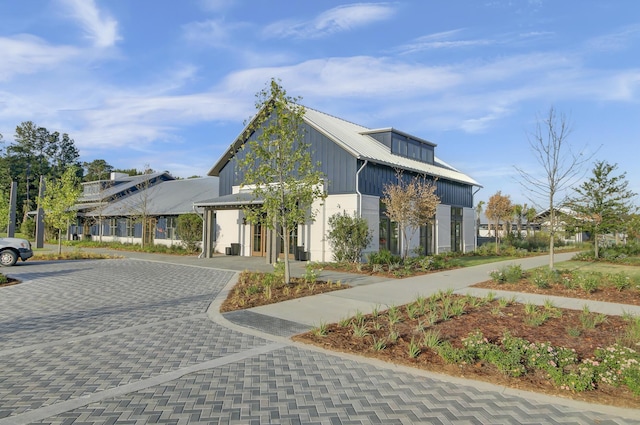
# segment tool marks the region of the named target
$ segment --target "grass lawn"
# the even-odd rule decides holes
[[[602,262],[571,261],[570,261],[555,263],[555,267],[559,270],[578,270],[587,272],[596,272],[606,274],[613,274],[623,272],[630,276],[633,279],[640,279],[640,267],[627,265]]]

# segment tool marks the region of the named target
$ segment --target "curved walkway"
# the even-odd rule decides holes
[[[235,318],[235,324],[216,309],[234,282],[237,270],[247,268],[247,259],[234,258],[195,259],[131,254],[126,259],[71,262],[30,261],[2,271],[24,282],[0,290],[0,424],[51,423],[56,424],[89,423],[235,423],[322,424],[373,423],[396,424],[431,423],[461,424],[516,423],[640,424],[638,411],[591,405],[431,374],[355,357],[326,352],[293,343],[285,337],[316,322],[310,310],[297,311],[287,303],[267,309],[248,311],[249,327],[237,325],[248,317]],[[464,275],[457,271],[402,281],[363,281],[361,276],[342,275],[345,281],[351,278],[358,285],[333,298],[305,302],[324,306],[322,321],[365,305],[400,303],[407,297],[456,281],[456,290],[465,290]]]

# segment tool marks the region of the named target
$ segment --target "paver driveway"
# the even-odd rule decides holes
[[[235,273],[202,267],[133,260],[98,260],[78,262],[31,262],[3,271],[22,280],[22,284],[0,289],[0,424],[39,423],[69,424],[74,423],[189,423],[380,424],[411,423],[543,423],[625,424],[639,421],[602,412],[585,411],[583,405],[568,406],[543,399],[506,395],[485,386],[467,385],[437,380],[397,368],[385,367],[307,349],[266,334],[246,333],[235,327],[211,321],[205,311]]]

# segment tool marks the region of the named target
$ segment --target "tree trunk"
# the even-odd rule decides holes
[[[594,239],[594,256],[596,260],[599,258],[599,250],[598,237],[598,233],[596,232],[593,233]]]
[[[58,229],[58,255],[61,255],[61,240],[62,230],[60,229]]]
[[[290,249],[289,230],[285,223],[282,227],[284,255],[284,278],[285,284],[290,284],[290,270],[289,251]]]
[[[549,269],[554,271],[554,250],[555,228],[555,215],[553,207],[553,204],[551,204],[550,213],[550,234],[549,257]]]

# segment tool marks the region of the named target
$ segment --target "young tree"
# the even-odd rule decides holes
[[[504,220],[509,220],[513,215],[513,208],[509,195],[503,196],[500,191],[499,191],[489,199],[486,209],[485,214],[489,220],[495,223],[496,253],[499,253],[500,238],[499,231],[500,222]]]
[[[361,261],[362,251],[370,244],[372,237],[372,233],[368,226],[367,220],[356,215],[351,216],[345,211],[342,213],[337,213],[329,217],[328,223],[330,228],[327,238],[332,248],[335,261],[344,261],[356,263]]]
[[[185,249],[191,252],[195,252],[198,246],[198,242],[202,241],[203,222],[201,217],[194,213],[178,215],[177,220],[177,233]]]
[[[526,204],[524,206],[521,204],[516,204],[514,205],[513,206],[513,215],[515,216],[516,220],[516,225],[518,238],[521,238],[522,232],[521,234],[522,228],[524,215]]]
[[[626,179],[626,172],[616,176],[611,174],[617,169],[617,164],[612,165],[604,161],[597,161],[592,171],[593,175],[579,186],[574,188],[575,196],[569,199],[568,204],[575,214],[571,223],[586,231],[590,232],[593,239],[595,258],[599,258],[598,237],[602,234],[621,231],[624,226],[624,221],[634,209],[631,201],[637,194],[628,189],[629,183]]]
[[[3,232],[7,231],[9,223],[10,205],[10,198],[9,194],[0,187],[0,232]]]
[[[405,179],[401,173],[397,173],[397,183],[393,184],[386,184],[383,189],[384,196],[382,200],[386,208],[385,214],[392,221],[398,223],[399,230],[403,238],[403,260],[408,256],[409,243],[419,228],[432,222],[440,201],[439,197],[435,194],[436,188],[435,184],[426,180],[426,177],[416,177],[411,180]]]
[[[238,165],[244,172],[244,180],[242,186],[252,186],[254,196],[264,202],[259,207],[245,210],[245,215],[250,222],[260,222],[268,228],[276,232],[284,247],[285,283],[290,283],[290,271],[288,254],[290,250],[289,233],[300,224],[314,219],[316,212],[311,207],[315,200],[325,198],[324,177],[313,162],[309,144],[304,142],[303,120],[305,108],[297,103],[301,98],[290,98],[276,80],[272,79],[256,96],[256,105],[257,114],[248,126],[248,134],[255,133],[243,146],[244,156],[238,155]]]
[[[158,184],[158,177],[151,177],[143,179],[140,183],[136,184],[124,203],[125,209],[133,223],[141,223],[141,229],[142,233],[141,244],[142,248],[152,243],[153,239],[152,234],[154,230],[155,220],[151,210],[153,197],[156,189],[155,185]],[[149,175],[154,174],[154,172],[147,163],[141,175]]]
[[[58,231],[58,254],[61,254],[61,249],[62,231],[68,228],[70,222],[74,220],[76,216],[76,211],[71,208],[76,204],[81,192],[77,175],[77,169],[74,167],[69,167],[63,174],[61,178],[57,180],[50,179],[46,185],[46,189],[43,198],[41,199],[42,207],[45,213],[45,223]]]
[[[479,201],[475,208],[476,216],[476,231],[478,237],[480,235],[481,217],[485,203],[484,201]]]
[[[529,137],[529,143],[531,150],[542,169],[542,175],[530,173],[519,167],[514,167],[521,177],[520,184],[531,193],[532,197],[544,199],[549,210],[550,217],[549,232],[550,236],[549,249],[549,268],[554,269],[554,248],[557,223],[556,216],[557,210],[565,201],[565,191],[579,180],[583,173],[583,165],[592,158],[582,153],[573,153],[567,139],[571,131],[569,122],[564,114],[557,116],[555,109],[551,107],[546,117],[538,120],[535,131]]]
[[[537,210],[533,207],[528,207],[526,203],[524,205],[524,215],[526,220],[527,232],[527,238],[531,237],[530,236],[530,226],[533,221],[537,215]]]

